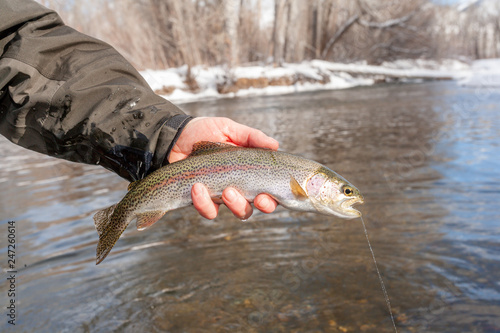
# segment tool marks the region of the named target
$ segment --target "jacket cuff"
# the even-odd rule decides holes
[[[193,117],[189,115],[181,114],[177,114],[169,119],[163,124],[157,143],[155,151],[153,163],[151,167],[151,172],[154,171],[163,166],[169,164],[168,159],[171,151],[183,130],[189,121],[193,119]]]

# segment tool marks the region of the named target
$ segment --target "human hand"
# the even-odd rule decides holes
[[[277,150],[279,143],[259,130],[237,123],[228,118],[216,117],[202,117],[191,120],[185,127],[171,151],[169,157],[170,163],[184,159],[190,154],[193,146],[196,142],[203,141],[209,141],[235,144],[236,146],[267,148]],[[219,205],[213,202],[210,197],[208,190],[204,185],[198,183],[193,186],[191,193],[194,206],[202,216],[208,219],[214,219],[218,213]],[[248,219],[252,214],[252,206],[236,189],[228,188],[222,192],[222,199],[224,203],[233,213],[238,218],[242,220]],[[270,213],[274,211],[277,205],[276,201],[268,195],[264,194],[259,194],[254,200],[254,206],[258,209],[265,213]]]

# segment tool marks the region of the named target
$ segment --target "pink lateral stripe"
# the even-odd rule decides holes
[[[222,166],[217,166],[205,167],[189,172],[184,173],[168,178],[166,178],[149,189],[154,192],[155,190],[176,182],[182,179],[192,179],[204,175],[225,172],[237,170],[242,171],[259,169],[263,168],[261,166],[253,165],[226,165]]]

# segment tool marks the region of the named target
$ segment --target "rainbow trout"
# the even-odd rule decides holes
[[[259,193],[267,193],[281,205],[289,209],[338,216],[344,218],[356,218],[362,214],[351,206],[357,203],[363,203],[363,197],[355,187],[338,174],[317,162],[283,152],[256,148],[244,148],[221,143],[205,142],[197,142],[188,158],[165,166],[153,172],[143,179],[130,184],[128,192],[120,202],[96,213],[94,219],[99,238],[96,256],[96,265],[103,261],[128,225],[136,218],[137,230],[142,230],[154,224],[168,211],[191,205],[191,188],[196,183],[205,184],[214,201],[219,201],[223,190],[228,187],[235,187],[250,203]]]

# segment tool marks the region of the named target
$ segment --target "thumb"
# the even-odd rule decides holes
[[[276,140],[266,135],[266,134],[259,130],[231,121],[232,123],[231,125],[226,127],[227,132],[225,134],[231,142],[237,145],[246,147],[263,148],[267,148],[275,150],[279,149],[279,142]]]

